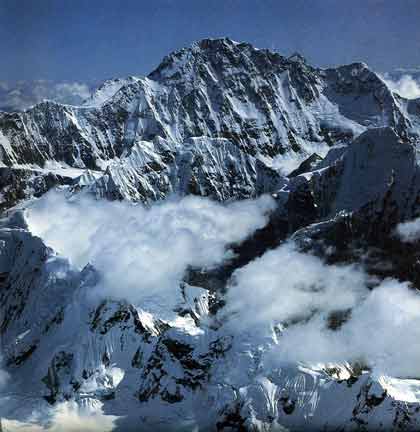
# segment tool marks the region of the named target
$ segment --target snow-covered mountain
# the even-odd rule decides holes
[[[0,113],[0,174],[2,218],[0,225],[0,327],[1,335],[0,412],[4,429],[65,430],[63,408],[101,426],[99,430],[395,430],[420,430],[420,371],[418,367],[419,289],[420,177],[417,154],[420,143],[420,99],[406,99],[393,92],[383,79],[362,62],[330,69],[313,68],[300,55],[289,57],[226,39],[206,39],[167,56],[149,76],[106,81],[80,107],[45,101],[22,113]]]
[[[247,44],[239,44],[228,39],[202,41],[166,57],[158,68],[146,78],[108,81],[81,108],[45,101],[23,113],[1,114],[0,119],[0,137],[1,159],[6,166],[29,164],[41,168],[52,162],[75,168],[105,171],[98,183],[97,193],[145,201],[161,198],[182,184],[190,191],[202,187],[202,195],[226,196],[225,192],[207,190],[212,182],[211,190],[221,187],[206,173],[199,172],[198,161],[208,153],[197,141],[185,142],[193,138],[206,138],[209,147],[214,147],[210,140],[215,139],[215,146],[233,147],[249,165],[246,181],[249,186],[245,195],[251,196],[258,187],[257,172],[269,173],[269,177],[290,172],[314,152],[324,157],[330,146],[341,143],[346,144],[369,127],[393,127],[399,134],[414,135],[418,132],[418,102],[405,100],[392,94],[384,82],[364,64],[354,64],[333,69],[319,70],[307,65],[301,57],[286,58],[266,50],[258,50]],[[231,172],[234,178],[242,169],[233,162]],[[180,171],[179,158],[191,160]],[[187,171],[191,172],[189,180],[184,178]],[[187,146],[194,149],[181,154]],[[121,175],[126,168],[130,174]],[[223,178],[223,183],[233,180]],[[173,174],[168,176],[168,167]]]

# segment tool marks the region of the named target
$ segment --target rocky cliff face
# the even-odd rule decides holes
[[[323,261],[326,270],[359,264],[370,278],[365,295],[388,278],[411,283],[411,290],[418,288],[418,241],[406,244],[394,233],[399,224],[420,216],[420,181],[417,157],[420,128],[419,100],[406,100],[392,93],[383,81],[362,63],[324,70],[311,67],[299,56],[287,57],[227,39],[204,40],[168,56],[148,77],[106,81],[82,107],[44,102],[22,113],[0,113],[0,170],[2,218],[0,228],[0,328],[3,366],[12,378],[1,391],[0,415],[5,418],[6,427],[16,420],[47,425],[55,406],[71,402],[82,408],[116,417],[115,430],[256,430],[417,430],[420,426],[419,377],[394,377],[376,373],[370,364],[356,361],[292,362],[278,366],[272,355],[282,344],[289,327],[306,325],[318,312],[270,324],[263,334],[257,326],[238,332],[229,311],[229,293],[240,281],[241,272],[293,241],[298,252]],[[246,237],[226,245],[228,257],[214,266],[189,266],[172,286],[170,308],[156,299],[150,304],[109,296],[92,298],[104,276],[92,263],[79,268],[37,236],[28,216],[34,200],[55,186],[73,202],[88,194],[99,200],[121,200],[153,206],[154,202],[174,196],[196,195],[225,203],[270,194],[275,200],[265,225]],[[352,308],[329,310],[325,317],[328,332],[337,331],[351,320]],[[287,278],[287,271],[279,260],[273,272]],[[71,216],[51,213],[51,219]],[[252,310],[245,321],[252,321]]]

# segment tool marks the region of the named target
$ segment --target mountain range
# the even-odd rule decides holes
[[[206,39],[168,55],[147,77],[131,77],[106,81],[77,106],[47,100],[21,112],[0,112],[0,331],[1,337],[0,412],[4,429],[16,427],[53,431],[64,406],[95,420],[103,430],[241,430],[264,431],[287,430],[420,430],[420,374],[416,344],[420,314],[415,308],[419,301],[420,175],[418,152],[420,144],[420,99],[405,99],[363,62],[326,69],[312,67],[299,53],[289,57],[224,38]]]

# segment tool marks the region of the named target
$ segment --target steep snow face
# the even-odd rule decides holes
[[[191,194],[209,197],[222,202],[232,198],[247,198],[278,189],[288,181],[275,169],[269,166],[266,161],[245,152],[228,140],[221,138],[215,139],[202,137],[192,138],[181,144],[159,138],[154,139],[153,143],[141,141],[134,145],[127,156],[109,164],[104,174],[88,187],[96,196],[112,199],[124,199],[135,201],[151,202],[162,199],[171,194],[185,195]]]
[[[387,192],[392,190],[394,198],[398,200],[397,208],[402,209],[406,201],[411,199],[410,194],[414,193],[410,186],[414,188],[415,182],[413,177],[417,175],[417,170],[415,154],[415,148],[410,144],[400,140],[394,130],[387,128],[385,129],[371,129],[354,141],[348,149],[344,157],[344,166],[341,180],[335,203],[335,210],[351,210],[356,209],[367,203],[378,200],[385,196]]]
[[[370,128],[359,136],[347,146],[332,148],[324,159],[309,166],[310,172],[297,174],[287,185],[285,190],[298,190],[306,187],[310,190],[317,209],[318,217],[327,218],[333,217],[340,212],[366,212],[383,218],[384,225],[389,222],[391,228],[393,222],[411,219],[417,216],[420,181],[416,147],[410,141],[401,139],[393,128]]]

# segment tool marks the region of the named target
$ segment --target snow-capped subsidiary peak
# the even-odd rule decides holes
[[[124,79],[120,78],[110,79],[105,81],[91,94],[89,98],[85,99],[82,106],[91,107],[95,107],[99,106],[103,104],[111,98],[123,87],[130,84],[137,82],[140,78],[132,76]]]
[[[295,52],[287,58],[289,60],[287,61],[292,61],[300,63],[306,63],[306,61],[305,57],[300,54],[301,53]]]
[[[305,179],[312,191],[317,207],[323,217],[331,217],[341,212],[353,212],[358,211],[368,205],[372,206],[371,212],[379,211],[384,202],[403,218],[414,218],[417,212],[415,202],[419,193],[419,171],[416,159],[416,147],[411,143],[401,138],[394,129],[388,127],[368,129],[345,148],[331,149],[325,160],[326,164],[322,160],[309,169],[314,173],[300,175],[300,181]],[[382,219],[387,216],[382,212]]]
[[[340,111],[345,116],[352,119],[361,124],[368,126],[380,127],[385,126],[392,126],[400,133],[414,133],[418,135],[418,130],[412,130],[411,123],[415,118],[408,115],[401,110],[392,92],[380,76],[373,71],[364,63],[360,62],[325,70],[326,81],[330,84],[324,93],[330,100],[340,105]],[[355,103],[356,98],[360,103]]]
[[[384,196],[392,189],[392,196],[399,201],[398,208],[403,209],[404,203],[412,198],[408,196],[410,186],[414,185],[413,178],[416,174],[416,165],[415,148],[411,145],[402,141],[392,128],[379,128],[369,130],[357,138],[351,145],[345,155],[343,176],[336,199],[336,209],[352,210]]]

